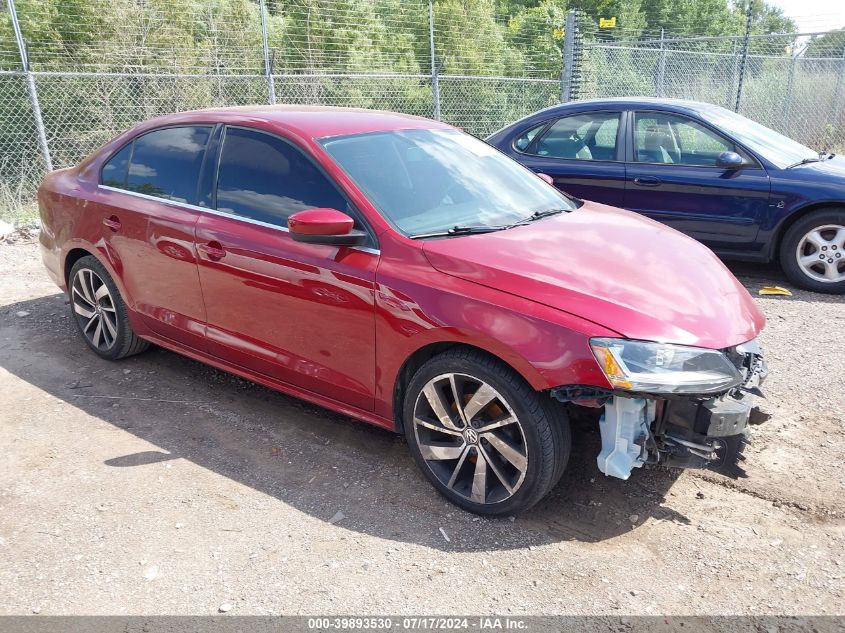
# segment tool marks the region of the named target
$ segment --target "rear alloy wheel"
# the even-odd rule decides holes
[[[560,410],[548,399],[535,392],[513,371],[490,358],[470,350],[461,350],[436,357],[424,365],[413,378],[406,399],[405,432],[414,457],[426,476],[444,496],[467,510],[488,515],[509,514],[529,508],[547,493],[559,478],[568,456],[569,444],[568,424]]]
[[[781,247],[781,262],[784,270],[791,280],[801,287],[819,292],[838,294],[845,292],[845,209],[831,209],[814,212],[796,222],[785,234]]]
[[[135,335],[129,322],[125,306],[113,281],[101,263],[91,255],[78,260],[71,270],[69,277],[70,304],[79,330],[89,347],[104,359],[114,360],[138,353],[148,348],[149,343]]]
[[[91,346],[99,352],[106,353],[114,346],[117,338],[117,316],[113,299],[104,281],[92,270],[88,268],[80,268],[74,278],[71,288],[71,301],[83,335]]]

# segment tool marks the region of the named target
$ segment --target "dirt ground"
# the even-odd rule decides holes
[[[769,324],[761,337],[771,370],[765,406],[773,418],[757,429],[748,453],[747,479],[731,480],[707,472],[642,469],[625,482],[604,477],[596,468],[597,431],[582,424],[575,428],[573,458],[560,484],[538,508],[512,519],[486,520],[466,514],[441,499],[417,471],[401,438],[303,403],[159,349],[114,364],[90,353],[73,329],[65,297],[48,281],[32,242],[0,247],[0,614],[211,614],[230,604],[229,614],[845,614],[845,299],[798,291],[791,297],[757,297],[762,285],[788,285],[778,271],[768,267],[732,266],[766,312]]]

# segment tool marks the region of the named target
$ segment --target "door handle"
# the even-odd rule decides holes
[[[634,184],[641,186],[652,187],[657,186],[661,184],[661,180],[659,178],[651,176],[644,176],[642,177],[635,177],[633,180]]]
[[[113,215],[109,217],[102,220],[103,225],[115,232],[121,228],[121,223],[118,217]]]
[[[207,243],[197,245],[197,250],[205,254],[210,260],[215,261],[222,259],[226,254],[226,252],[220,243],[216,241],[212,241]]]

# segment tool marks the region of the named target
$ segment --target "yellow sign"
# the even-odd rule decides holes
[[[564,29],[560,28],[557,28],[553,30],[553,39],[558,40],[562,40],[564,37]]]
[[[617,25],[617,19],[615,16],[610,18],[599,18],[599,28],[615,28]]]

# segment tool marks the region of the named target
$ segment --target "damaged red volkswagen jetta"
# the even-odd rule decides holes
[[[319,405],[404,434],[414,459],[436,489],[463,509],[489,515],[511,514],[531,507],[556,484],[566,465],[571,443],[566,411],[577,405],[601,408],[599,470],[625,480],[642,464],[732,469],[744,443],[752,400],[766,371],[756,339],[765,321],[749,294],[706,246],[634,213],[568,197],[490,146],[447,125],[421,118],[376,111],[306,107],[246,107],[175,114],[143,123],[109,143],[78,166],[48,174],[39,192],[42,257],[51,276],[69,295],[74,318],[85,343],[102,358],[115,360],[143,351],[150,342]]]

